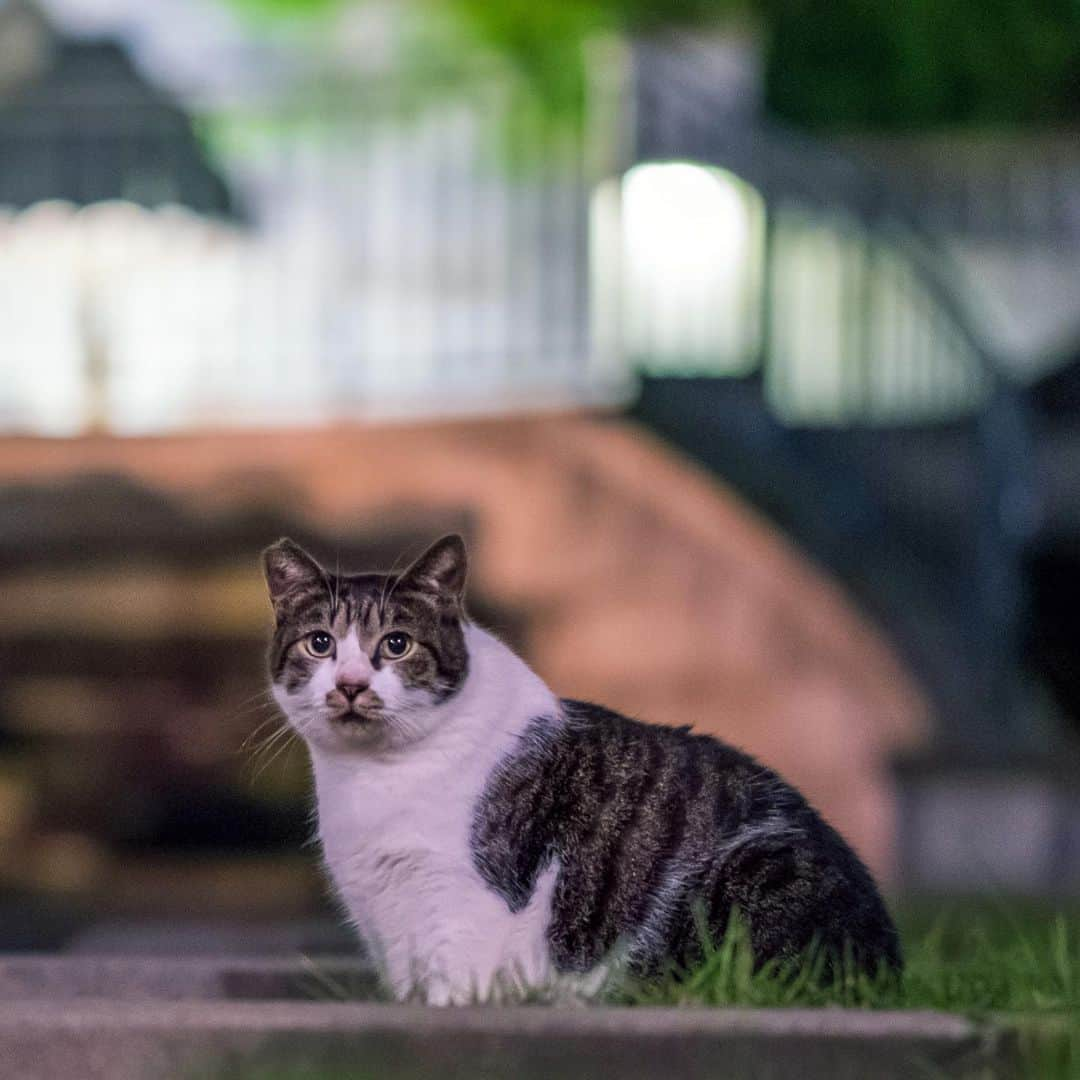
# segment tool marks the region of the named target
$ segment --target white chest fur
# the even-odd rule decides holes
[[[524,911],[511,913],[505,900],[487,886],[474,867],[469,842],[474,807],[494,766],[509,753],[530,721],[544,715],[559,723],[559,702],[535,674],[507,648],[483,630],[468,627],[469,676],[458,694],[438,708],[438,725],[418,744],[387,753],[331,753],[312,746],[321,839],[326,864],[348,913],[382,967],[391,989],[400,998],[418,990],[431,1003],[460,1003],[497,993],[504,980],[538,986],[551,977],[546,940],[556,868],[548,868]]]

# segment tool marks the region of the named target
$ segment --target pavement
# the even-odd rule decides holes
[[[0,1076],[28,1080],[140,1080],[195,1077],[352,1078],[356,1080],[502,1080],[590,1080],[599,1076],[644,1080],[686,1078],[843,1080],[1006,1076],[1014,1051],[1010,1035],[960,1017],[930,1012],[878,1012],[835,1009],[789,1010],[516,1006],[441,1009],[374,1002],[371,970],[358,958],[127,957],[121,956],[0,956]]]

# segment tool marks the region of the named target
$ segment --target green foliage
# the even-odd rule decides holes
[[[323,16],[341,6],[347,0],[227,0],[246,15],[256,18],[280,18],[304,20]]]
[[[635,35],[678,25],[696,25],[717,19],[739,6],[734,0],[684,0],[675,4],[660,3],[655,0],[498,0],[434,0],[452,10],[483,46],[508,57],[536,86],[556,103],[573,104],[580,90],[582,46],[591,38],[605,34]]]
[[[767,104],[775,114],[802,125],[820,129],[854,128],[896,130],[952,126],[1048,125],[1080,119],[1080,1],[1067,0],[896,0],[889,4],[866,3],[862,0],[832,0],[827,5],[808,0],[761,0],[769,31],[766,83]]]
[[[400,0],[407,19],[423,27],[424,59],[447,71],[464,69],[463,60],[486,56],[513,70],[552,118],[573,119],[581,115],[585,84],[584,45],[606,34],[637,35],[673,27],[708,25],[736,13],[751,12],[766,33],[766,102],[774,114],[798,125],[819,129],[915,130],[946,126],[1050,125],[1080,120],[1080,0],[895,0],[889,4],[850,0],[686,0],[440,0]],[[346,4],[366,0],[226,0],[253,15],[298,19],[321,17]]]
[[[414,34],[409,37],[409,70],[413,79],[423,72],[458,67],[460,83],[492,63],[518,85],[509,129],[503,133],[502,142],[513,160],[525,162],[530,156],[528,147],[578,132],[585,113],[590,44],[612,35],[627,38],[664,28],[705,25],[745,6],[747,0],[681,0],[673,5],[650,0],[480,0],[412,0]]]
[[[744,7],[747,0],[680,0],[672,5],[651,0],[413,0],[401,0],[401,20],[408,29],[403,36],[406,76],[430,86],[453,76],[461,83],[491,61],[520,80],[523,90],[540,104],[547,120],[561,126],[578,122],[583,112],[586,72],[585,50],[588,42],[612,33],[630,36],[666,27],[700,25]],[[226,0],[243,11],[257,17],[293,19],[318,18],[350,3],[360,5],[366,0]]]

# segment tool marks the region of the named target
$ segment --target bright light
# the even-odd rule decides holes
[[[759,335],[762,212],[759,198],[752,189],[724,170],[683,163],[638,165],[625,176],[622,187],[622,213],[624,341],[629,354],[653,369],[701,370],[713,373],[738,374],[750,369],[756,361]]]

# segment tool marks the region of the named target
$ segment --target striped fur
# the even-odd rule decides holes
[[[639,973],[654,973],[672,961],[691,962],[701,946],[700,916],[713,936],[722,934],[736,907],[748,921],[757,958],[792,956],[815,941],[835,953],[849,948],[863,965],[900,964],[898,938],[872,879],[854,853],[793,788],[751,758],[712,738],[634,721],[596,706],[563,700],[563,723],[534,720],[516,754],[502,762],[487,786],[474,819],[472,841],[479,872],[514,908],[528,903],[538,876],[554,861],[559,867],[547,937],[556,969],[585,973],[619,950]]]

